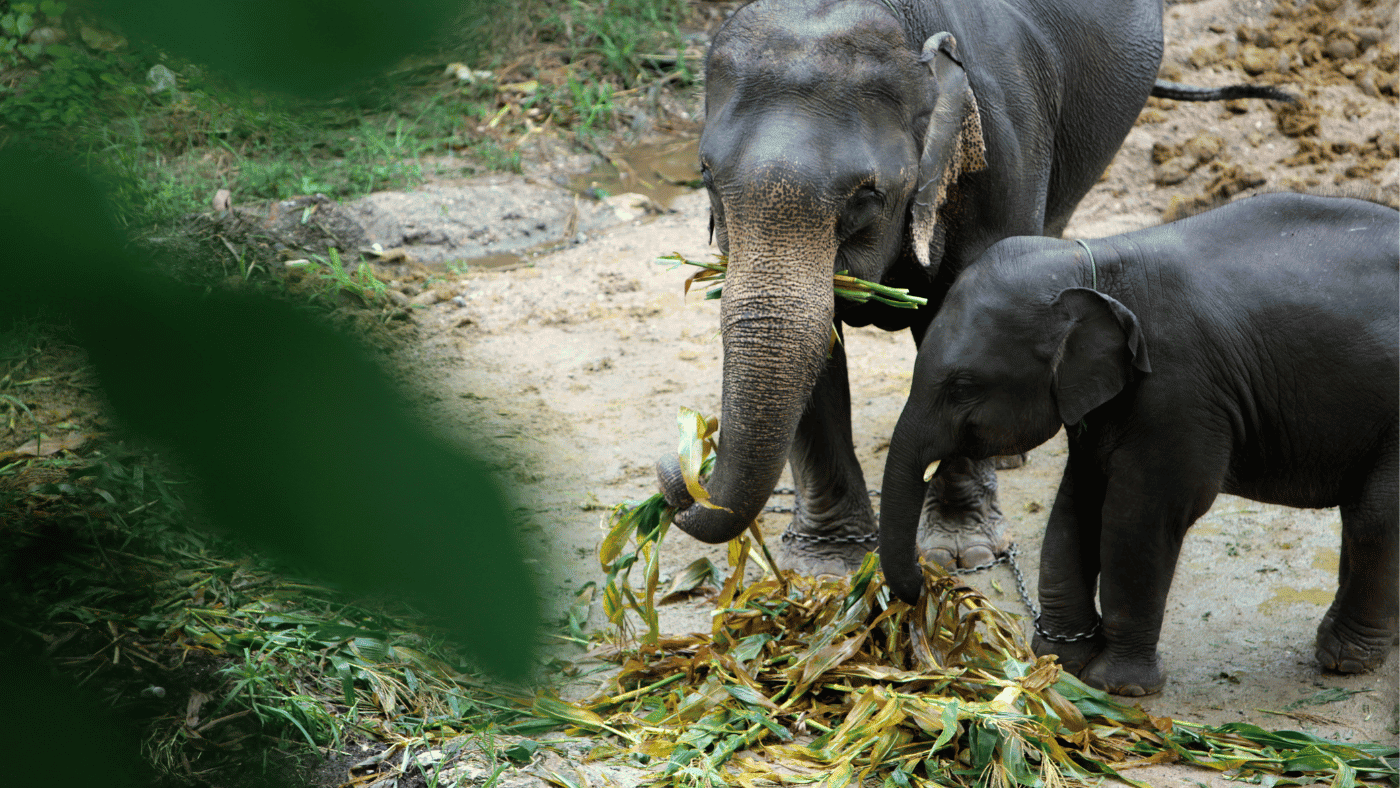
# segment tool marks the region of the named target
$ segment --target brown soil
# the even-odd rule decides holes
[[[638,220],[515,270],[470,272],[454,284],[466,306],[439,306],[421,316],[424,353],[445,395],[432,409],[445,430],[472,423],[511,451],[513,479],[532,522],[529,540],[539,547],[541,580],[560,611],[574,590],[601,579],[595,555],[605,506],[654,492],[652,463],[675,444],[675,410],[682,405],[717,414],[720,392],[717,303],[680,295],[684,273],[655,264],[656,257],[676,250],[695,260],[706,258],[707,199],[697,191],[674,198],[666,215]],[[1168,5],[1166,77],[1195,84],[1278,83],[1305,99],[1296,108],[1253,101],[1203,105],[1153,100],[1104,179],[1082,203],[1067,235],[1093,237],[1139,228],[1242,194],[1285,189],[1369,195],[1396,204],[1400,171],[1396,156],[1395,3],[1324,2],[1275,15],[1270,4],[1248,0],[1205,0]],[[1322,673],[1312,659],[1313,632],[1335,590],[1340,531],[1336,511],[1296,511],[1223,495],[1187,538],[1168,609],[1161,647],[1169,675],[1166,690],[1141,702],[1150,713],[1212,723],[1247,720],[1267,728],[1305,730],[1341,740],[1395,741],[1397,733],[1397,662],[1394,654],[1380,670],[1357,677]],[[907,335],[860,328],[847,335],[857,453],[872,485],[881,477],[885,448],[908,389],[914,349]],[[1000,502],[1012,525],[1029,587],[1035,588],[1040,532],[1064,462],[1063,436],[1033,451],[1026,467],[1000,472]],[[971,582],[1014,613],[1025,613],[1008,566],[971,576]],[[675,571],[702,554],[723,563],[723,551],[676,534],[667,542],[662,572]],[[697,599],[664,608],[663,629],[678,632],[707,629],[708,602]],[[1154,767],[1133,775],[1154,784],[1226,784],[1211,773],[1180,767]],[[761,524],[772,541],[786,524],[786,516],[769,514]]]

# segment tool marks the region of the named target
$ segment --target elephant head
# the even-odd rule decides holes
[[[917,601],[923,585],[916,547],[917,527],[928,483],[927,467],[953,456],[976,459],[1025,452],[1051,439],[1063,425],[1079,425],[1090,412],[1117,396],[1137,372],[1150,372],[1145,339],[1135,315],[1113,297],[1084,286],[1045,291],[1051,278],[1043,265],[1022,265],[1020,276],[1008,276],[995,260],[999,248],[1031,239],[1013,239],[995,247],[956,281],[920,346],[909,397],[890,442],[882,489],[879,550],[885,576],[897,596],[911,603]],[[1064,242],[1035,239],[1044,245]]]
[[[944,32],[917,43],[887,5],[869,0],[759,0],[738,10],[715,37],[706,65],[706,123],[700,145],[702,173],[711,201],[711,233],[729,260],[720,314],[724,356],[720,442],[714,470],[707,484],[713,507],[693,503],[672,460],[663,458],[658,469],[663,493],[679,511],[674,523],[703,542],[724,542],[741,533],[761,510],[783,470],[800,416],[828,359],[836,311],[831,276],[841,270],[880,282],[900,259],[909,259],[912,214],[918,259],[933,267],[939,258],[939,207],[950,200],[952,178],[982,166],[980,126],[972,93],[952,36]]]

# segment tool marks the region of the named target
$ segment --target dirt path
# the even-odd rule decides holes
[[[571,592],[601,576],[594,556],[604,507],[654,492],[652,462],[674,446],[678,406],[718,413],[721,357],[716,303],[680,296],[684,274],[654,262],[658,255],[678,251],[693,259],[706,258],[707,200],[701,192],[677,196],[669,214],[631,221],[513,269],[475,271],[439,284],[462,298],[423,309],[419,318],[426,340],[415,351],[440,398],[430,409],[448,432],[460,433],[467,424],[507,458],[555,612]],[[1250,0],[1208,0],[1169,6],[1166,75],[1200,85],[1258,79],[1283,82],[1310,100],[1301,110],[1273,110],[1258,102],[1228,107],[1152,101],[1105,178],[1081,205],[1067,235],[1093,237],[1150,225],[1184,206],[1241,191],[1305,186],[1317,192],[1377,190],[1394,200],[1400,175],[1396,154],[1395,52],[1381,41],[1396,41],[1395,3],[1318,2],[1325,11],[1296,20],[1271,15],[1272,4]],[[1345,677],[1321,673],[1312,661],[1313,632],[1335,590],[1340,530],[1336,511],[1290,510],[1223,495],[1186,540],[1167,612],[1161,647],[1170,678],[1164,692],[1141,702],[1150,713],[1213,723],[1243,721],[1348,740],[1395,741],[1397,734],[1397,659],[1368,675]],[[858,328],[847,335],[857,454],[872,485],[881,478],[886,445],[908,389],[914,349],[909,336]],[[1041,531],[1066,454],[1062,436],[1033,452],[1027,467],[1001,473],[1001,506],[1011,521],[1028,585],[1035,588]],[[972,576],[972,583],[1014,613],[1024,613],[1008,566]],[[663,573],[675,570],[704,554],[723,565],[723,551],[675,533],[666,545]],[[673,633],[707,628],[708,606],[701,600],[667,606],[662,626]],[[1225,784],[1196,770],[1173,768],[1134,775],[1154,784]],[[786,525],[785,515],[767,515],[762,527],[772,541]],[[1288,39],[1309,25],[1326,31],[1315,45]]]

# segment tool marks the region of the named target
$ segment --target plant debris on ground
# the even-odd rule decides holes
[[[520,720],[529,713],[504,698],[466,664],[420,615],[390,604],[356,600],[318,583],[299,580],[208,533],[190,527],[180,483],[162,473],[154,458],[109,445],[85,458],[47,461],[53,480],[25,492],[0,491],[0,535],[6,540],[1,627],[6,646],[42,650],[81,684],[97,689],[106,704],[141,721],[143,753],[159,774],[171,779],[203,781],[246,771],[269,749],[291,758],[344,749],[349,742],[371,740],[400,751]],[[25,463],[15,462],[0,471],[0,483]]]
[[[1212,727],[1150,715],[1086,685],[1057,666],[1051,656],[1035,657],[1013,619],[976,591],[936,567],[925,565],[925,594],[914,607],[891,597],[873,552],[848,579],[814,579],[775,569],[757,528],[729,543],[729,572],[720,582],[710,634],[663,637],[656,625],[659,550],[674,511],[659,496],[616,506],[599,555],[608,578],[604,607],[618,629],[614,644],[597,651],[622,665],[610,688],[580,705],[597,717],[577,724],[586,730],[615,732],[619,744],[597,756],[641,758],[659,766],[658,784],[688,786],[824,783],[827,788],[881,781],[886,787],[1089,785],[1107,776],[1144,787],[1130,776],[1133,767],[1180,762],[1271,785],[1301,785],[1329,779],[1334,786],[1355,785],[1360,778],[1400,783],[1395,746],[1338,743],[1300,732],[1270,731],[1243,722]],[[698,463],[710,455],[714,422],[682,409],[682,470],[689,486],[699,486]],[[627,583],[633,565],[646,568],[641,595]],[[714,571],[695,565],[681,574],[694,586]],[[627,612],[637,613],[648,628],[637,638],[628,629]],[[762,571],[759,580],[747,579],[750,559]]]

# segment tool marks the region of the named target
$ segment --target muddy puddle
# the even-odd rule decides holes
[[[628,193],[643,194],[662,207],[668,208],[676,197],[694,190],[702,185],[698,164],[698,137],[640,144],[613,155],[608,162],[587,173],[571,179],[571,185],[576,192],[587,197],[604,199],[608,197]]]

